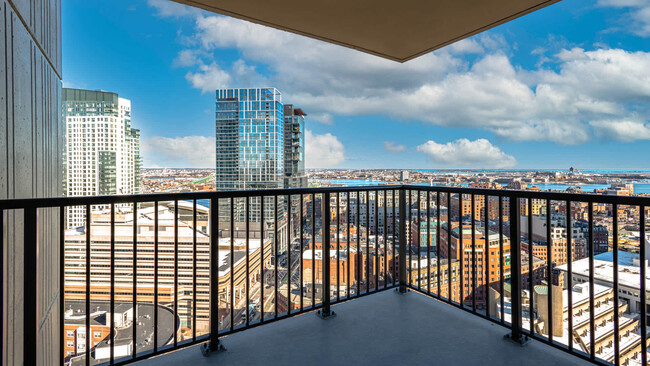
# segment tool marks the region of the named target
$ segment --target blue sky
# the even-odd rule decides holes
[[[301,106],[307,113],[307,166],[346,168],[513,168],[650,169],[650,0],[566,0],[402,65],[348,49],[183,6],[166,0],[67,0],[63,2],[63,78],[65,87],[108,90],[132,101],[132,125],[141,129],[144,167],[214,167],[214,89],[226,87],[277,87],[283,94],[283,102]]]

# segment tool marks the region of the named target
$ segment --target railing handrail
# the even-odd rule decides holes
[[[159,193],[123,195],[85,196],[64,197],[4,199],[0,200],[0,209],[42,208],[68,206],[100,205],[187,200],[216,199],[307,194],[324,194],[342,192],[356,192],[375,191],[410,190],[429,191],[445,193],[468,193],[498,197],[511,197],[539,199],[547,199],[555,201],[563,201],[640,206],[650,206],[650,196],[626,196],[602,195],[591,193],[574,193],[539,191],[499,189],[412,185],[377,185],[373,186],[329,187],[275,189],[215,191],[199,192]]]

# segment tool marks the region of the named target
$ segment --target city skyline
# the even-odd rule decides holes
[[[649,168],[637,151],[648,148],[648,94],[643,71],[648,62],[647,35],[636,16],[644,5],[624,7],[603,0],[584,3],[561,2],[406,64],[392,64],[336,46],[332,46],[239,21],[204,13],[167,2],[92,3],[70,2],[63,4],[63,18],[68,26],[63,31],[63,44],[87,44],[95,31],[78,32],[91,21],[98,32],[110,32],[132,57],[120,61],[91,45],[87,51],[71,49],[64,59],[64,83],[68,86],[111,89],[130,96],[142,106],[137,118],[142,121],[145,167],[213,167],[205,154],[192,154],[196,146],[213,142],[211,95],[215,86],[234,87],[274,86],[284,91],[287,98],[309,111],[311,123],[307,131],[307,168],[458,168],[471,167],[560,168],[571,166],[583,168]],[[124,72],[124,80],[110,80],[92,71],[98,65]],[[494,116],[476,112],[465,118],[462,111],[476,111],[496,103],[504,105]],[[432,97],[442,91],[452,110],[433,105]],[[603,76],[587,89],[580,86],[591,79],[589,75]],[[140,36],[136,40],[125,31],[133,27]],[[277,55],[265,58],[270,46],[278,49]],[[386,89],[395,89],[394,99],[386,99]],[[328,54],[340,61],[328,65]],[[302,56],[293,49],[310,50]],[[564,102],[578,107],[566,110]],[[292,77],[285,68],[297,70]],[[224,26],[233,31],[219,33]],[[422,92],[433,93],[422,99]]]

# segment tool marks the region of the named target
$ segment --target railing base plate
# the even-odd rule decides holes
[[[513,337],[512,333],[507,333],[509,334],[504,335],[504,339],[505,339],[511,342],[519,345],[523,347],[523,346],[527,345],[530,341],[529,337],[525,335],[520,335],[519,339],[513,338]]]
[[[329,314],[324,314],[322,310],[318,310],[316,315],[322,319],[328,319],[332,318],[336,316],[336,314],[334,311],[330,311]]]
[[[203,343],[200,347],[202,353],[204,357],[207,357],[213,354],[222,352],[226,350],[226,349],[221,342],[218,343],[216,349],[212,350],[208,341],[207,343]]]
[[[406,288],[399,288],[399,287],[395,289],[395,292],[401,295],[408,294],[406,293],[410,292],[410,289]]]

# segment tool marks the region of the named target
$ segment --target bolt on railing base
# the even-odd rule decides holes
[[[327,313],[321,310],[318,310],[316,315],[322,319],[328,319],[332,318],[336,316],[336,314],[334,311],[330,311]]]
[[[395,291],[397,293],[401,295],[407,294],[407,293],[411,291],[408,288],[399,286],[401,287],[396,288]]]
[[[216,345],[217,346],[211,346],[210,342],[203,343],[200,348],[202,353],[204,357],[207,357],[211,355],[211,354],[218,353],[225,351],[226,349],[221,342],[218,341]]]
[[[530,342],[530,338],[526,335],[521,335],[517,338],[514,338],[512,333],[507,333],[509,334],[504,335],[504,339],[508,340],[523,347],[524,346]]]

